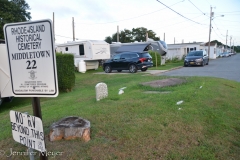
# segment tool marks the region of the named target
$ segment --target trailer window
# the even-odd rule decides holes
[[[68,47],[65,47],[65,51],[68,51]]]
[[[80,55],[84,55],[85,54],[84,51],[84,45],[82,44],[80,45],[79,46],[79,51]]]

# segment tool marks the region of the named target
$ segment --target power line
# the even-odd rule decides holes
[[[217,34],[214,28],[212,28],[215,33],[218,37],[224,41],[224,39]]]
[[[66,38],[71,39],[73,38],[71,37],[64,36],[60,35],[56,35],[55,33],[55,36]],[[91,40],[89,39],[84,39],[74,38],[77,40]]]
[[[189,0],[188,0],[191,4],[195,6],[201,13],[203,13],[203,15],[207,15],[200,10],[200,9]]]
[[[169,7],[158,0],[156,1],[158,2],[165,6],[174,12],[186,19],[188,19],[188,20],[198,24],[203,25],[198,22],[192,20],[182,15]]]
[[[211,4],[207,1],[209,0],[204,0],[210,5],[211,7]]]
[[[174,26],[178,24],[186,22],[186,20],[181,22],[180,22],[169,25],[160,27],[161,28],[156,28],[153,30],[158,29],[162,29],[168,27]],[[196,18],[202,16],[202,15],[198,16],[193,18]],[[201,24],[204,25],[208,25],[206,24]],[[190,27],[193,25],[189,26]],[[205,18],[205,20],[206,20],[206,19]]]
[[[223,13],[233,13],[240,12],[240,11],[234,11],[230,12],[220,12]]]
[[[134,17],[120,20],[108,22],[100,23],[86,24],[88,23],[74,23],[77,24],[83,24],[90,25],[101,24],[105,24],[118,22],[125,21],[138,18],[141,17],[151,14],[158,12],[162,10],[167,9],[165,8],[158,10],[148,13]],[[179,3],[185,1],[183,0],[181,1],[180,1],[176,3],[175,3],[172,5],[170,6],[173,6]]]
[[[216,27],[221,35],[224,36],[226,36],[222,34],[218,28],[216,23],[215,22],[214,20],[213,22],[216,26]]]
[[[60,37],[72,39],[72,37],[69,37],[58,35],[55,34],[55,36],[59,36]]]

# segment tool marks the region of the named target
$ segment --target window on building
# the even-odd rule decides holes
[[[68,47],[65,47],[65,51],[68,51]]]
[[[85,55],[84,50],[84,45],[82,44],[80,45],[79,46],[79,51],[80,55]]]

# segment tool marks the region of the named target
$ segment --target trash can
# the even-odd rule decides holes
[[[86,71],[86,64],[84,60],[80,60],[78,67],[78,71],[82,73],[85,73]]]

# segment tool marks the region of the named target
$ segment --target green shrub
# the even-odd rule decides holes
[[[58,81],[59,91],[62,91],[67,92],[71,91],[75,84],[75,73],[74,60],[74,56],[71,54],[65,54],[57,53],[56,56],[57,67]]]
[[[172,57],[172,63],[175,63],[180,61],[178,57],[174,57],[173,59]]]
[[[156,57],[157,59],[157,66],[160,66],[161,62],[161,58],[160,54],[154,51],[148,51],[151,56],[152,56],[153,66],[156,66]]]
[[[184,60],[185,59],[184,55],[180,60],[178,57],[173,57],[172,59],[168,59],[167,58],[166,63],[177,63]]]

